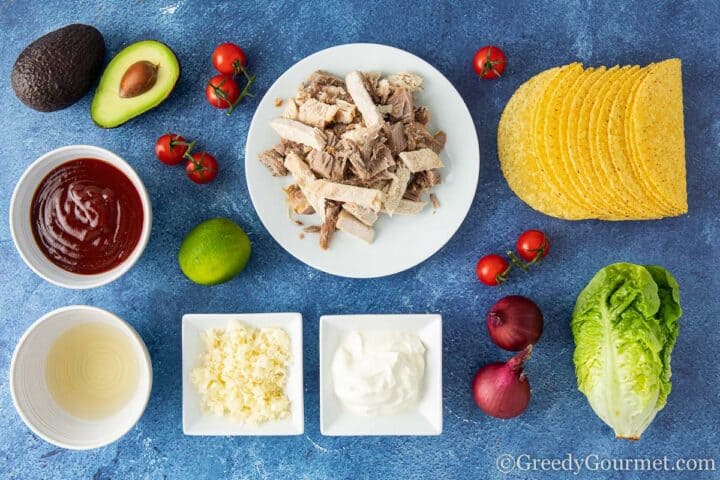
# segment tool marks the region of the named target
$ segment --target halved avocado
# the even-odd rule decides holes
[[[172,91],[180,75],[180,66],[177,58],[171,49],[163,43],[152,40],[145,40],[130,45],[118,53],[107,66],[101,78],[91,106],[91,115],[94,122],[104,128],[114,128],[143,113],[155,107],[164,101]],[[121,82],[127,71],[138,62],[148,62],[157,68],[157,76],[152,86],[143,93],[127,98],[121,97],[120,88]]]

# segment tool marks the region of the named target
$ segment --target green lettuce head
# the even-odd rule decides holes
[[[682,312],[679,302],[679,286],[671,274],[661,267],[618,263],[602,268],[579,295],[573,314],[571,325],[576,346],[574,360],[579,390],[584,393],[596,414],[613,429],[618,438],[637,440],[665,404],[671,389],[671,353],[678,334],[678,320]]]

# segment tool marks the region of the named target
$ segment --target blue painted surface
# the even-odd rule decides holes
[[[54,287],[32,274],[13,249],[6,220],[0,221],[0,373],[0,478],[517,478],[570,476],[561,472],[498,472],[494,464],[501,453],[551,459],[592,454],[609,458],[714,458],[720,470],[718,346],[720,235],[718,208],[720,121],[717,81],[720,76],[720,4],[712,0],[689,3],[648,1],[638,8],[599,2],[567,1],[508,6],[509,2],[481,5],[470,1],[449,5],[432,2],[409,9],[399,0],[373,6],[355,2],[318,9],[303,2],[241,2],[205,7],[203,2],[164,1],[124,2],[6,0],[0,4],[0,105],[1,121],[0,217],[7,218],[11,190],[23,169],[43,152],[66,144],[87,143],[107,147],[127,159],[140,172],[154,205],[154,227],[148,248],[136,267],[121,280],[93,291],[76,292]],[[235,40],[248,51],[260,93],[294,62],[322,48],[354,41],[385,43],[416,53],[440,69],[459,89],[474,116],[480,138],[482,164],[478,193],[466,222],[443,250],[419,267],[389,278],[367,281],[339,279],[307,268],[284,252],[262,227],[249,200],[243,172],[243,149],[256,98],[228,118],[205,103],[202,85],[213,73],[209,58],[215,44]],[[533,212],[511,193],[498,168],[495,135],[500,111],[516,87],[539,70],[577,60],[591,64],[646,63],[674,55],[683,59],[690,214],[680,218],[651,222],[564,222]],[[51,309],[80,302],[112,310],[135,326],[148,344],[155,371],[154,388],[145,416],[120,442],[92,452],[62,452],[27,431],[12,407],[6,377],[15,342],[34,320]],[[664,265],[679,279],[685,313],[673,359],[673,390],[668,403],[638,443],[619,442],[593,413],[575,384],[569,316],[578,292],[600,267],[619,260]],[[444,319],[444,435],[431,438],[333,438],[320,436],[318,418],[318,317],[324,313],[442,312]],[[300,311],[304,316],[306,435],[290,438],[185,438],[181,429],[180,318],[186,312]],[[167,42],[182,62],[182,78],[168,102],[116,130],[95,128],[89,116],[90,95],[64,111],[45,115],[25,108],[13,96],[8,78],[15,58],[26,44],[42,34],[73,22],[89,23],[103,31],[110,55],[132,41],[151,38]],[[529,410],[519,419],[504,422],[485,417],[473,404],[468,387],[474,371],[484,363],[509,357],[490,343],[482,323],[485,312],[502,294],[519,293],[535,298],[546,315],[546,330],[527,369],[534,395]],[[219,215],[232,217],[246,229],[254,245],[247,271],[230,283],[210,288],[195,287],[181,275],[174,257],[184,234],[202,220]],[[502,291],[481,286],[474,278],[473,266],[480,254],[505,250],[527,226],[549,231],[554,248],[547,262],[530,276],[519,275]],[[152,155],[153,140],[168,129],[197,140],[221,162],[221,173],[215,183],[199,187],[186,180],[181,168],[163,167]],[[505,79],[480,83],[472,74],[469,62],[476,48],[491,41],[503,47],[511,60]],[[577,477],[660,478],[662,474],[584,472]],[[716,473],[668,474],[672,478],[715,478]]]

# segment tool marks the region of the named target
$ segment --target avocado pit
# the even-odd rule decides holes
[[[135,63],[128,67],[121,80],[119,87],[119,96],[122,98],[132,98],[140,95],[150,90],[156,84],[159,65],[154,64],[148,61],[143,60]]]

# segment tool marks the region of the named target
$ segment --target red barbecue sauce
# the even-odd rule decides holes
[[[139,193],[127,176],[113,165],[99,159],[83,158],[67,162],[52,170],[40,183],[34,194],[31,207],[31,223],[34,237],[41,251],[56,265],[65,270],[79,274],[96,274],[108,271],[119,265],[130,256],[137,245],[142,231],[144,214]]]

